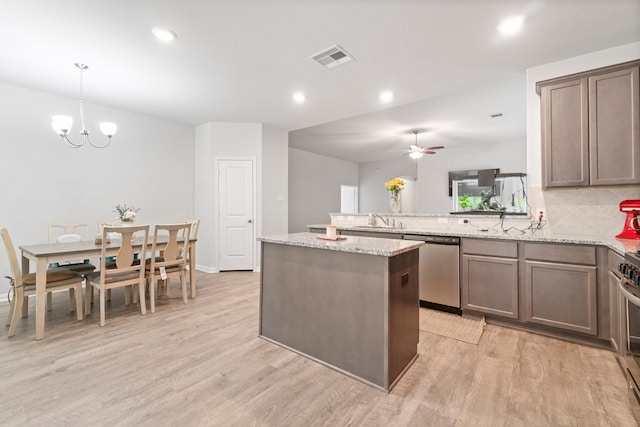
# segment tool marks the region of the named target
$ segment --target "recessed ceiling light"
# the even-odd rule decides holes
[[[293,100],[297,103],[303,103],[306,99],[306,97],[304,93],[302,92],[296,92],[292,94],[292,96]]]
[[[152,30],[153,35],[158,39],[164,42],[169,42],[174,40],[177,38],[177,34],[173,31],[169,29],[161,27],[153,27]]]
[[[522,15],[518,15],[507,18],[500,22],[498,26],[497,25],[497,30],[504,35],[512,35],[517,33],[521,28],[525,17]]]
[[[393,92],[389,91],[383,91],[379,96],[380,100],[383,102],[389,102],[393,100],[394,96]]]

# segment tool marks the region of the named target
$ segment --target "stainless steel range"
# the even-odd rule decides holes
[[[626,253],[625,260],[619,266],[619,271],[623,277],[619,285],[620,302],[621,324],[624,335],[620,348],[621,363],[627,374],[631,391],[629,396],[638,403],[632,406],[636,420],[640,425],[640,301],[640,253]]]

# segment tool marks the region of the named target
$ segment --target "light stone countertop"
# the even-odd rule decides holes
[[[616,239],[615,237],[559,234],[550,233],[545,230],[530,230],[524,233],[514,230],[507,232],[495,229],[490,229],[483,231],[469,227],[469,231],[451,230],[440,230],[434,227],[424,228],[394,228],[336,225],[338,230],[346,230],[366,232],[421,235],[448,236],[466,238],[479,238],[537,242],[595,245],[605,246],[623,255],[627,252],[634,252],[640,249],[640,240],[622,239]],[[326,228],[326,224],[307,225],[308,228]]]
[[[416,249],[423,245],[423,242],[405,240],[368,237],[346,236],[346,240],[324,240],[319,238],[317,233],[303,232],[299,233],[261,237],[256,240],[261,242],[330,250],[378,256],[391,257]]]

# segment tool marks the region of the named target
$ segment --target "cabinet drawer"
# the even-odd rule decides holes
[[[608,270],[617,275],[620,276],[618,268],[619,264],[624,262],[624,258],[615,252],[611,250],[609,250],[608,255]]]
[[[498,241],[479,239],[462,239],[462,252],[466,254],[476,254],[486,256],[492,256],[510,258],[517,258],[517,242]]]
[[[531,243],[525,243],[525,259],[530,260],[548,261],[552,262],[591,265],[596,265],[596,248],[593,246],[589,246],[566,244],[553,244]]]

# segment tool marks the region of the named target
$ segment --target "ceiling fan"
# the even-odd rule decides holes
[[[415,144],[409,146],[408,152],[410,157],[415,159],[419,159],[425,154],[436,154],[435,150],[446,148],[443,146],[421,147],[419,144],[418,146],[417,137],[420,130],[414,130],[413,132],[415,135]]]

